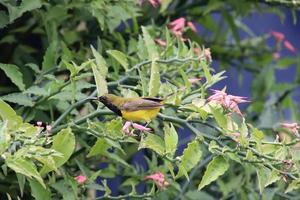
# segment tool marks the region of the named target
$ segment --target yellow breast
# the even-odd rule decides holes
[[[129,121],[144,121],[148,122],[152,120],[151,119],[155,118],[160,110],[160,108],[154,108],[156,109],[147,110],[129,111],[121,111],[122,115],[123,118]]]

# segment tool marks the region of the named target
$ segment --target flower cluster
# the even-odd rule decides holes
[[[281,125],[280,123],[281,127],[286,129],[291,132],[298,137],[300,136],[298,131],[300,128],[300,126],[296,123],[281,123]]]
[[[190,28],[193,32],[197,32],[197,30],[195,26],[192,22],[186,20],[186,19],[182,17],[180,18],[179,18],[173,21],[168,24],[168,27],[171,32],[178,37],[182,37],[183,34],[186,28]]]
[[[134,130],[147,131],[151,131],[151,129],[139,124],[127,121],[124,125],[122,129],[122,131],[128,135],[129,136],[135,135],[133,134]],[[130,128],[132,126],[133,128],[130,132]]]
[[[221,90],[211,90],[213,91],[213,95],[210,96],[207,100],[210,102],[215,102],[222,105],[225,108],[233,111],[242,116],[242,114],[238,106],[239,103],[243,103],[248,102],[250,101],[246,100],[246,97],[236,96],[232,95],[228,95],[225,91]]]
[[[152,180],[160,190],[166,189],[167,186],[169,186],[169,184],[166,180],[164,174],[160,172],[156,172],[156,173],[149,175],[145,177],[145,180]]]

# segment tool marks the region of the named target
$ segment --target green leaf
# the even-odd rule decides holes
[[[35,165],[34,165],[33,161],[21,158],[22,157],[8,157],[5,161],[8,167],[15,171],[17,173],[23,174],[24,175],[30,178],[35,178],[44,188],[46,187],[44,183],[42,178],[38,172]]]
[[[228,169],[229,168],[229,164],[227,160],[222,156],[217,156],[213,158],[213,159],[208,165],[203,177],[198,187],[198,190],[200,190],[207,185],[214,181],[220,176],[224,174]]]
[[[288,193],[292,191],[300,188],[300,183],[299,179],[295,180],[294,180],[290,183],[285,191],[285,193]]]
[[[18,104],[24,106],[32,107],[34,105],[30,97],[22,93],[12,93],[2,96],[1,97],[2,100],[7,101],[9,102]]]
[[[10,127],[21,125],[23,121],[21,117],[16,114],[16,113],[7,103],[0,99],[0,117],[3,121],[7,120],[7,127],[12,128]],[[1,139],[3,139],[2,137]]]
[[[31,191],[31,195],[37,200],[51,200],[51,194],[49,190],[45,188],[38,182],[34,180],[29,180]]]
[[[52,158],[54,159],[56,168],[57,168],[64,164],[64,163],[68,161],[68,160],[72,154],[75,148],[75,137],[73,133],[72,132],[71,128],[65,128],[67,129],[62,129],[58,134],[53,137],[53,143],[51,148],[60,153],[64,156],[60,157],[56,157]],[[43,175],[53,170],[45,165],[41,170],[40,173]]]
[[[169,123],[171,124],[165,124],[164,127],[164,135],[165,145],[166,153],[168,153],[173,157],[175,153],[177,146],[178,140],[178,136],[177,132],[174,127],[173,124]]]
[[[223,113],[221,108],[214,107],[210,106],[212,113],[218,125],[222,128],[226,129],[227,127],[227,119],[225,115]]]
[[[256,169],[258,181],[259,191],[260,189],[260,194],[262,194],[265,186],[267,183],[268,178],[270,173],[270,170],[268,168],[261,166],[257,166]]]
[[[43,58],[42,68],[44,72],[45,71],[56,66],[57,54],[57,41],[52,41],[54,42],[51,42],[47,49]]]
[[[144,41],[146,45],[147,50],[149,58],[150,59],[153,61],[158,59],[159,57],[155,43],[150,35],[148,31],[145,27],[142,27],[143,37]]]
[[[105,154],[107,150],[110,146],[104,138],[98,138],[96,142],[91,149],[87,156],[87,157],[91,157],[97,155],[103,155]]]
[[[176,177],[177,178],[182,177],[180,176],[185,175],[188,180],[190,178],[185,174],[188,172],[197,165],[200,160],[202,156],[202,153],[200,144],[198,140],[193,140],[195,141],[190,142],[187,147],[184,151],[182,156],[181,157],[181,162],[179,165],[179,169],[178,173]]]
[[[17,173],[16,176],[17,174],[17,178],[20,190],[21,196],[23,196],[25,184],[26,183],[26,179],[24,175],[22,174]]]
[[[107,83],[105,78],[106,77],[101,74],[101,67],[98,65],[94,65],[96,64],[92,63],[92,68],[93,72],[96,85],[97,89],[98,97],[103,95],[104,94],[108,93],[108,90]]]
[[[25,86],[23,82],[23,75],[19,70],[19,69],[16,65],[10,64],[6,64],[0,63],[0,69],[2,69],[5,73],[8,78],[22,91],[25,89]]]
[[[206,78],[206,83],[210,84],[212,81],[212,77],[209,70],[208,65],[204,60],[202,63],[201,61],[201,65],[203,69],[205,78]]]
[[[106,77],[108,70],[108,68],[105,60],[99,52],[92,46],[91,45],[92,52],[96,60],[97,68],[102,76],[105,77]]]
[[[161,83],[160,82],[160,75],[159,68],[158,64],[154,61],[152,61],[151,66],[150,82],[149,85],[149,96],[152,97],[156,96],[158,94]]]
[[[152,149],[153,150],[159,154],[159,155],[163,155],[165,151],[164,141],[158,136],[153,134],[149,134],[145,137],[147,138],[143,138],[140,143],[139,149],[146,148]]]
[[[264,186],[265,187],[266,187],[271,184],[281,179],[281,177],[277,171],[273,170],[272,170],[270,174],[268,175],[267,180]]]
[[[123,66],[126,71],[128,70],[128,61],[126,55],[120,51],[116,50],[107,50],[109,51],[105,51],[114,58]]]
[[[35,85],[36,86],[32,86],[23,92],[25,94],[33,94],[39,96],[45,96],[49,93],[44,89],[46,88],[42,88]]]

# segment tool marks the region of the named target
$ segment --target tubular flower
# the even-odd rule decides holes
[[[148,0],[149,3],[155,8],[159,5],[160,5],[162,0]]]
[[[284,40],[285,36],[283,33],[276,31],[271,31],[271,33],[270,34],[274,37],[277,42],[282,42]]]
[[[222,105],[225,108],[233,111],[237,113],[242,116],[242,114],[238,106],[239,102],[240,103],[250,102],[247,100],[246,101],[246,97],[236,96],[232,95],[228,95],[225,91],[219,90],[212,90],[214,94],[210,96],[207,100],[210,102],[215,102]]]
[[[166,189],[167,186],[169,186],[169,184],[166,180],[164,174],[160,172],[156,172],[156,173],[149,175],[145,177],[145,180],[151,180],[155,183],[158,188],[162,190]]]
[[[179,18],[173,21],[168,24],[168,28],[172,31],[171,32],[177,36],[181,37],[183,34],[185,28],[188,27],[194,32],[197,32],[197,30],[195,26],[192,22],[188,21],[187,23],[187,20],[185,18],[181,17],[182,18]]]
[[[298,131],[300,127],[297,123],[283,123],[279,124],[282,125],[280,126],[286,129],[294,134],[298,137],[300,136]]]
[[[83,184],[87,181],[87,177],[83,175],[78,175],[80,176],[76,176],[75,179],[76,180],[78,184],[82,185]]]
[[[288,41],[286,40],[285,39],[284,43],[283,43],[286,49],[293,53],[297,52],[296,51],[295,47]]]
[[[147,131],[151,131],[151,129],[139,124],[127,121],[124,125],[122,129],[122,131],[128,135],[129,136],[135,135],[133,134],[134,130],[139,130],[143,132],[145,131],[149,132]],[[130,128],[132,125],[133,129],[133,130],[130,131]]]

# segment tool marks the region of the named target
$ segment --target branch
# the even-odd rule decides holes
[[[113,200],[122,199],[127,199],[125,198],[132,199],[132,198],[141,199],[149,198],[153,197],[153,195],[148,193],[144,193],[146,194],[139,195],[135,194],[131,194],[116,196],[107,196],[95,198],[95,200],[109,199]]]

